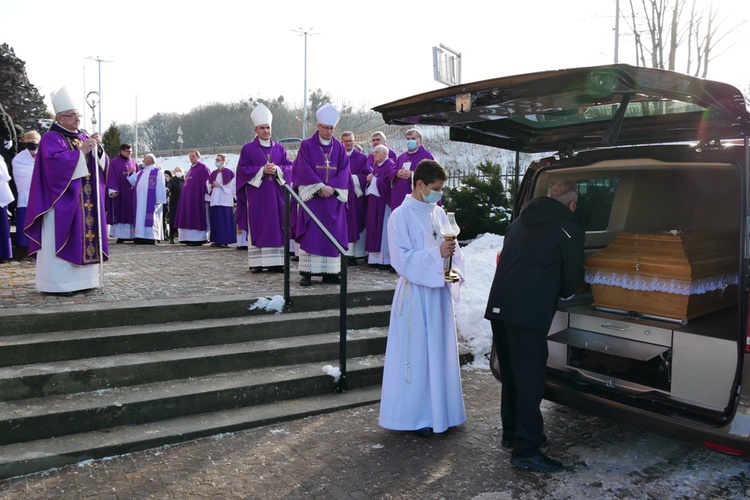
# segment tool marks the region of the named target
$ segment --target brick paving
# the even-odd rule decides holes
[[[377,426],[378,404],[167,446],[0,481],[0,500],[54,499],[211,498],[223,499],[330,498],[334,499],[405,498],[502,500],[521,498],[745,498],[750,496],[750,476],[745,462],[546,402],[543,406],[550,455],[563,461],[569,471],[551,477],[516,470],[508,463],[509,451],[500,447],[499,385],[487,370],[464,369],[463,380],[468,422],[442,435],[421,438],[409,433],[388,431]],[[282,274],[251,274],[247,268],[246,253],[232,249],[193,248],[167,244],[150,247],[111,244],[111,261],[105,266],[104,289],[60,297],[35,293],[33,262],[15,262],[0,265],[0,310],[77,305],[160,299],[183,300],[202,296],[247,294],[272,295],[283,291]],[[350,290],[394,287],[395,274],[362,266],[350,268]],[[292,295],[338,289],[333,285],[315,284],[310,291],[301,288],[294,273]],[[219,267],[231,271],[219,274]]]
[[[136,246],[131,243],[117,244],[110,240],[110,259],[104,266],[104,288],[63,296],[37,293],[34,286],[34,261],[28,260],[0,264],[0,309],[30,307],[64,306],[71,304],[95,304],[136,300],[169,299],[179,300],[192,297],[255,294],[264,295],[283,294],[283,274],[272,273],[251,274],[248,267],[247,252],[235,248],[191,247],[180,244],[161,243],[155,246]],[[396,274],[364,265],[360,261],[360,265],[348,267],[348,290],[395,288]],[[292,262],[291,295],[339,290],[337,285],[321,284],[318,278],[313,278],[313,285],[309,290],[299,286],[299,275],[296,270],[296,263]]]

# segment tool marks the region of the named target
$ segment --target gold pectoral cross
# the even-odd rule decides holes
[[[325,154],[324,153],[326,166],[317,166],[314,168],[319,169],[327,169],[325,170],[326,176],[325,183],[329,183],[329,178],[330,170],[332,170],[336,171],[337,167],[333,166],[330,165],[329,159],[329,155]]]

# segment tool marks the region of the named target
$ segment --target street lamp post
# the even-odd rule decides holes
[[[312,32],[313,28],[309,28],[305,31],[301,27],[291,31],[299,33],[304,36],[304,80],[303,107],[302,130],[302,139],[306,139],[307,109],[307,41],[308,35],[311,36],[317,34]]]
[[[98,85],[99,105],[99,109],[98,111],[99,117],[98,121],[100,129],[103,127],[102,118],[102,113],[101,98],[102,94],[101,81],[101,62],[113,62],[110,60],[104,60],[98,57],[100,56],[94,57],[89,56],[85,58],[98,62]]]

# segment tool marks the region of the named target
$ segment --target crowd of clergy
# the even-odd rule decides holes
[[[388,241],[387,220],[413,189],[413,173],[421,159],[434,159],[422,143],[422,135],[416,128],[406,131],[407,150],[399,155],[387,146],[385,133],[371,134],[372,153],[362,154],[353,132],[333,133],[341,115],[332,104],[325,104],[316,111],[317,131],[302,141],[295,160],[291,161],[284,146],[272,139],[272,110],[260,103],[251,113],[255,138],[243,146],[235,169],[228,168],[226,155],[216,154],[213,169],[202,162],[199,150],[190,151],[187,172],[164,172],[150,152],[138,164],[129,144],[122,144],[117,155],[110,159],[103,150],[98,133],[90,135],[80,128],[81,115],[66,87],[51,95],[56,119],[44,136],[33,131],[24,136],[25,149],[13,158],[12,171],[17,190],[16,235],[11,244],[9,224],[0,224],[0,260],[13,258],[12,243],[36,261],[36,287],[42,293],[68,293],[102,286],[100,264],[109,258],[109,242],[151,245],[164,240],[194,246],[247,249],[250,272],[284,272],[284,188],[290,185],[307,210],[293,198],[290,241],[303,286],[311,286],[313,277],[321,277],[324,283],[340,283],[340,250],[344,250],[350,266],[363,261],[374,267],[392,270]],[[15,199],[8,187],[12,177],[4,163],[0,167],[0,220],[8,222],[7,205]]]
[[[333,133],[341,115],[328,103],[316,110],[317,130],[302,142],[293,162],[282,144],[272,140],[272,110],[260,103],[251,114],[256,137],[242,148],[235,171],[226,167],[226,156],[216,154],[214,170],[202,162],[199,151],[192,150],[171,221],[169,238],[193,247],[209,243],[214,247],[247,247],[249,269],[254,273],[283,270],[285,239],[285,191],[289,185],[295,194],[291,208],[291,235],[303,286],[310,286],[314,276],[326,283],[338,283],[343,254],[352,264],[363,258],[371,265],[395,270],[399,275],[391,314],[384,372],[380,425],[393,430],[416,431],[421,435],[442,432],[465,421],[453,308],[460,283],[445,283],[444,259],[451,258],[461,272],[464,260],[456,242],[437,237],[448,217],[438,204],[448,175],[422,144],[422,136],[416,128],[406,131],[407,150],[399,155],[388,147],[383,132],[371,134],[372,152],[366,156],[355,147],[355,134],[346,131],[336,138]],[[146,154],[140,166],[132,157],[131,146],[122,144],[118,155],[110,160],[103,150],[98,132],[90,135],[80,129],[81,117],[71,95],[64,87],[51,96],[56,118],[45,135],[25,139],[33,144],[14,166],[19,192],[19,243],[28,245],[28,255],[36,261],[36,288],[43,293],[67,293],[101,287],[103,262],[109,258],[109,238],[119,243],[150,244],[165,240],[164,207],[169,207],[167,184],[153,154]],[[8,199],[1,187],[10,180],[3,162],[0,172],[0,201]],[[1,238],[11,240],[7,229]]]

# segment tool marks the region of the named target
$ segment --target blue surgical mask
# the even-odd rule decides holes
[[[417,141],[413,139],[410,139],[406,141],[406,146],[408,150],[413,150],[417,148]]]
[[[427,195],[423,195],[423,200],[427,203],[431,204],[435,204],[439,201],[441,200],[443,193],[440,191],[429,190],[429,192]]]
[[[220,162],[215,162],[215,167],[221,169],[219,168],[223,168],[223,164]]]

